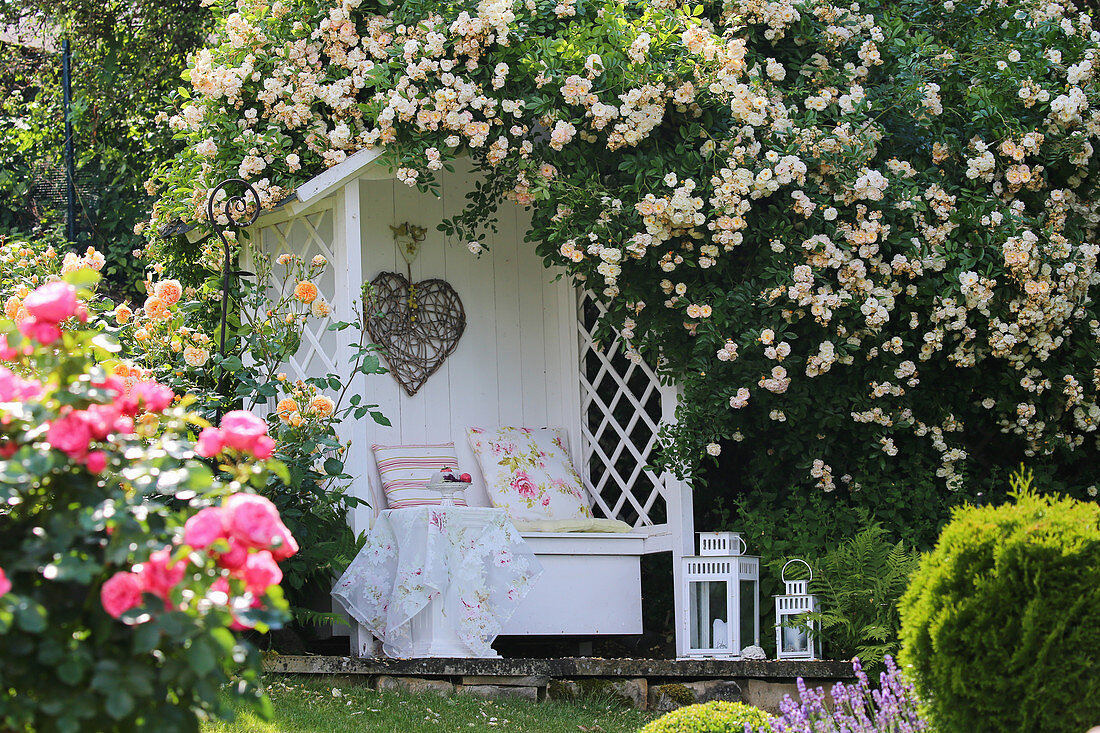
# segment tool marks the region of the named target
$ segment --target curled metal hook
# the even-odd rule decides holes
[[[253,187],[242,178],[225,179],[210,192],[207,204],[207,211],[210,224],[221,241],[223,248],[223,269],[219,351],[221,358],[225,358],[228,309],[230,295],[229,280],[231,275],[241,275],[249,273],[231,271],[230,245],[225,230],[231,226],[236,230],[249,226],[256,222],[260,213],[261,203],[259,195]],[[227,220],[225,224],[220,223],[219,218],[215,216],[215,208],[219,192],[225,192],[226,197],[222,212]],[[219,364],[216,382],[216,391],[223,396],[223,369]],[[243,189],[240,196],[228,196],[230,187]],[[220,421],[223,403],[220,399],[216,413],[216,421]],[[250,203],[253,207],[249,214]]]
[[[223,243],[227,245],[224,229],[230,226],[238,229],[249,226],[257,221],[260,210],[260,196],[249,183],[242,179],[235,178],[223,180],[210,193],[207,205],[207,213],[212,226]],[[226,224],[221,224],[215,214],[215,206],[217,202],[218,195],[220,191],[225,191],[227,196],[222,212],[228,220]],[[231,186],[239,186],[245,192],[238,196],[229,196],[228,191]],[[248,207],[251,202],[254,206],[252,213],[248,214]],[[247,215],[247,219],[242,218]]]

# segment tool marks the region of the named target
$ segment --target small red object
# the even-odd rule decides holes
[[[459,481],[465,483],[472,483],[472,476],[468,473],[464,473],[459,476]]]

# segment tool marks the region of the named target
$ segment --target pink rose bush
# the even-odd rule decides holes
[[[206,507],[193,515],[185,522],[180,543],[152,552],[148,561],[136,565],[129,571],[117,572],[101,589],[101,601],[105,610],[115,618],[142,605],[144,593],[154,595],[169,604],[173,593],[184,579],[189,565],[202,563],[212,557],[219,569],[216,582],[217,589],[232,606],[228,596],[235,585],[250,597],[246,599],[248,607],[261,607],[252,605],[283,579],[277,562],[293,556],[300,548],[280,518],[275,506],[267,499],[259,495],[239,493],[227,497],[221,506]],[[240,629],[249,627],[235,617],[233,626]],[[193,551],[206,550],[205,556]]]
[[[16,317],[0,325],[0,502],[4,509],[0,550],[0,679],[7,694],[0,696],[0,728],[7,730],[76,730],[129,731],[158,725],[165,729],[196,728],[198,718],[218,717],[226,707],[218,693],[232,677],[231,694],[246,702],[261,699],[259,651],[231,631],[279,627],[288,617],[279,564],[299,551],[297,543],[271,502],[250,492],[267,486],[278,464],[268,460],[275,447],[263,421],[245,412],[230,412],[216,428],[186,408],[193,400],[122,360],[110,336],[84,326],[90,276],[85,268],[68,279],[49,281],[21,296]]]

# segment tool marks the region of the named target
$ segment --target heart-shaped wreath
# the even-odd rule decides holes
[[[455,349],[466,327],[465,312],[458,294],[448,283],[440,279],[430,279],[413,284],[402,274],[382,271],[371,283],[371,294],[366,304],[366,327],[373,341],[382,348],[383,355],[392,374],[410,396],[414,395]]]

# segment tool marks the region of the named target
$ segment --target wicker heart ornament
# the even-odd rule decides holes
[[[407,276],[392,272],[382,272],[371,283],[371,295],[367,302],[366,325],[373,342],[380,346],[390,371],[409,396],[414,395],[455,349],[465,329],[466,318],[460,298],[450,284],[440,279],[431,279],[411,284]]]

